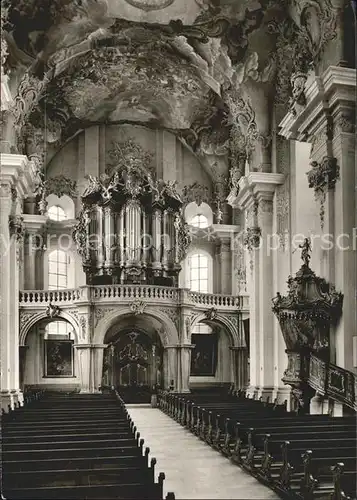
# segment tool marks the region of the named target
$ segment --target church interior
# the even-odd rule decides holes
[[[356,2],[352,0],[1,0],[0,335],[2,464],[0,473],[4,499],[235,499],[356,500],[357,322],[357,267],[356,72]]]

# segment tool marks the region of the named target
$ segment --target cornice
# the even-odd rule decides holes
[[[27,230],[32,230],[36,231],[41,229],[46,223],[48,218],[46,216],[34,214],[23,214],[22,216],[24,225]]]
[[[350,103],[352,107],[355,106],[356,78],[356,70],[351,68],[345,68],[334,66],[330,66],[321,77],[316,77],[306,91],[306,105],[299,114],[295,116],[290,112],[286,115],[280,123],[280,135],[288,139],[305,141],[310,139],[310,137],[313,133],[311,129],[316,121],[326,120],[325,113],[331,113],[332,109],[337,106],[340,102]]]
[[[24,155],[1,153],[0,161],[1,165],[1,169],[0,178],[1,182],[9,183],[11,187],[16,187],[19,197],[26,197],[33,189],[37,176],[36,170],[32,162]]]

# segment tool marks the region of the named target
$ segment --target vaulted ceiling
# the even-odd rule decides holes
[[[198,154],[227,156],[231,127],[235,124],[235,133],[243,133],[257,114],[257,109],[247,110],[240,100],[247,94],[244,84],[250,79],[250,84],[262,86],[265,101],[275,100],[277,78],[277,68],[281,62],[277,48],[287,36],[297,45],[297,24],[288,17],[288,4],[296,0],[14,0],[2,0],[2,26],[7,47],[6,70],[19,85],[15,102],[15,126],[18,133],[18,149],[27,154],[43,154],[43,142],[54,152],[79,131],[95,123],[135,122],[170,130]],[[288,96],[291,63],[285,61],[285,76],[280,73],[279,92]],[[322,0],[314,0],[319,6]]]

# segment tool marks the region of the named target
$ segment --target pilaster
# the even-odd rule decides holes
[[[26,237],[25,236],[24,257],[25,277],[24,281],[25,285],[25,289],[33,290],[40,289],[39,277],[42,275],[42,269],[40,256],[42,252],[44,241],[42,241],[43,235],[42,231],[47,220],[47,216],[40,215],[24,214],[23,219]]]
[[[180,384],[178,378],[178,345],[164,347],[165,363],[164,369],[165,369],[164,377],[165,389],[167,389],[173,385],[175,391],[179,391]]]
[[[20,369],[19,361],[19,275],[20,257],[22,253],[21,248],[23,237],[23,220],[21,213],[23,198],[32,191],[36,175],[35,169],[25,156],[1,153],[0,190],[0,232],[1,236],[0,247],[0,266],[1,270],[0,291],[1,302],[0,307],[1,363],[1,389],[5,406],[9,403],[12,407],[17,402],[23,400],[20,384],[19,373]]]
[[[276,390],[274,376],[274,341],[274,319],[271,307],[271,300],[274,295],[273,278],[273,259],[271,246],[273,231],[273,201],[276,187],[284,182],[284,174],[253,172],[239,181],[239,192],[235,199],[231,198],[230,203],[247,212],[246,222],[245,243],[251,253],[250,321],[250,386],[248,390],[248,394],[272,398]]]
[[[178,391],[182,393],[190,393],[189,383],[191,363],[191,352],[195,345],[189,344],[179,345],[180,364],[179,385]]]

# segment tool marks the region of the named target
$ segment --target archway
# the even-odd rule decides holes
[[[190,377],[189,381],[191,390],[206,388],[212,390],[219,388],[227,387],[233,384],[237,388],[241,389],[245,387],[247,383],[248,371],[248,351],[243,330],[243,323],[241,318],[225,316],[214,313],[211,318],[204,313],[197,316],[193,322],[191,329],[191,342],[193,346],[191,358]]]
[[[159,387],[163,387],[164,379],[163,369],[164,357],[164,347],[160,337],[160,323],[154,318],[130,315],[121,319],[109,328],[104,339],[106,347],[104,351],[102,375],[102,388],[116,387],[126,402],[133,403],[146,403],[150,401],[151,394]]]
[[[80,384],[78,375],[75,345],[77,341],[77,334],[75,328],[70,322],[63,318],[42,318],[36,322],[27,331],[20,346],[20,385],[23,390],[31,388],[38,388],[50,390],[77,390]]]

